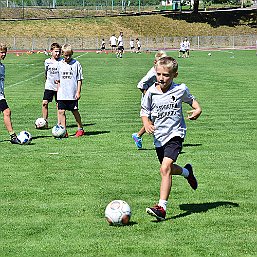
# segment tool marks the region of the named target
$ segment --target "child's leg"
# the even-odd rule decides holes
[[[83,129],[83,124],[82,123],[80,114],[78,110],[73,110],[72,112],[75,118],[78,128],[79,129]]]
[[[11,110],[8,108],[4,110],[3,113],[4,125],[5,123],[6,128],[10,135],[14,134],[14,133],[11,120]]]
[[[145,132],[145,127],[143,126],[139,131],[137,134],[139,137],[143,137],[142,136],[146,131]]]
[[[182,169],[180,166],[176,165],[172,159],[165,157],[164,157],[160,170],[161,178],[160,195],[160,199],[163,200],[168,200],[170,194],[170,190],[172,185],[172,175],[181,175],[182,173]]]
[[[63,109],[59,110],[58,111],[58,120],[59,124],[63,126],[65,129],[66,127],[66,115],[65,110],[61,110]]]
[[[48,100],[43,100],[42,105],[42,115],[45,120],[48,120]]]

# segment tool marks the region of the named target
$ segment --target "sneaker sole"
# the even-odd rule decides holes
[[[154,217],[159,221],[161,221],[165,220],[165,218],[157,216],[150,208],[146,208],[146,212],[150,215]]]

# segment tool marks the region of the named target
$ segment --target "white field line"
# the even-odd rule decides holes
[[[25,83],[23,82],[26,82],[32,80],[38,77],[43,75],[45,72],[40,72],[40,73],[34,76],[24,80],[17,82],[17,83],[6,86],[4,87],[9,88]],[[83,53],[85,54],[80,55],[73,59],[76,59],[81,57],[85,55],[86,54],[88,53]]]

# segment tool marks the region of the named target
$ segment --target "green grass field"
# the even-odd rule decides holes
[[[15,131],[28,130],[34,137],[31,145],[12,145],[2,119],[0,123],[0,229],[0,256],[158,256],[257,256],[257,196],[256,169],[257,143],[256,86],[257,76],[256,69],[257,59],[255,51],[217,51],[208,56],[208,52],[193,51],[189,59],[179,59],[179,76],[176,81],[186,83],[203,108],[203,113],[197,121],[187,121],[188,131],[182,154],[178,158],[178,164],[193,163],[200,187],[195,192],[190,188],[185,179],[179,176],[174,177],[172,190],[167,213],[167,220],[159,223],[145,213],[145,208],[153,205],[159,198],[159,165],[150,135],[145,135],[143,139],[143,150],[137,150],[130,136],[142,126],[139,114],[141,94],[136,87],[137,83],[153,64],[154,53],[140,54],[125,53],[124,59],[117,59],[113,54],[78,53],[74,55],[84,67],[84,81],[80,109],[87,136],[79,138],[71,137],[67,139],[57,140],[51,136],[51,130],[35,130],[34,121],[41,116],[41,104],[44,87],[43,63],[45,58],[44,54],[25,55],[18,56],[9,53],[4,61],[6,68],[6,85],[5,92],[8,103],[12,111],[12,119]],[[108,225],[104,217],[105,206],[113,199],[122,199],[128,202],[133,210],[130,226],[114,227]],[[75,120],[69,112],[67,116],[68,130],[70,136],[76,132]],[[54,126],[56,122],[56,111],[53,102],[50,106],[49,125]],[[171,56],[177,57],[177,52],[170,52]],[[185,105],[184,112],[190,109]]]

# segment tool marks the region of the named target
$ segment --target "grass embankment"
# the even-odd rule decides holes
[[[107,37],[114,33],[117,34],[122,30],[126,36],[159,36],[203,36],[230,35],[253,34],[257,34],[257,28],[253,28],[243,25],[233,27],[225,26],[221,26],[214,28],[207,23],[190,23],[183,20],[176,20],[160,15],[147,15],[145,16],[113,17],[99,17],[93,18],[71,19],[49,20],[12,21],[1,21],[1,26],[0,37],[20,36],[27,37],[57,37],[61,35],[67,37]]]

